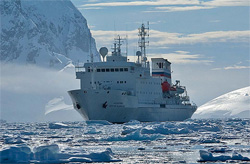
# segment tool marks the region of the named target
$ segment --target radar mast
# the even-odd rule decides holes
[[[123,39],[119,36],[121,35],[118,35],[117,38],[113,39],[115,40],[114,44],[114,48],[111,49],[115,50],[111,53],[114,55],[121,56],[122,55],[121,50],[121,46],[123,41],[127,39]]]
[[[137,30],[139,30],[138,34],[139,38],[138,45],[140,47],[141,53],[141,63],[145,65],[143,66],[146,66],[147,59],[146,54],[146,43],[149,44],[149,41],[146,41],[146,36],[150,37],[149,36],[149,21],[148,23],[148,27],[144,27],[146,26],[142,23],[141,27]]]

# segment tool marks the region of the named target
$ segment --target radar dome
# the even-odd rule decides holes
[[[108,52],[108,49],[105,47],[101,47],[99,51],[99,52],[103,58],[103,61]]]
[[[136,56],[141,56],[141,51],[137,51],[136,54]]]

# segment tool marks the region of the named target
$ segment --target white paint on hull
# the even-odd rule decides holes
[[[110,122],[127,122],[131,120],[137,120],[142,122],[161,121],[182,121],[186,119],[191,118],[192,114],[197,110],[195,106],[179,104],[181,105],[166,105],[165,108],[161,108],[159,104],[139,104],[136,96],[124,94],[127,92],[116,90],[73,90],[68,92],[73,102],[75,109],[82,115],[84,119],[89,120],[106,120]],[[107,106],[105,108],[105,102]],[[77,108],[77,104],[79,105]]]

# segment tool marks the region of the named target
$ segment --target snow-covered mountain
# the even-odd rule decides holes
[[[24,0],[0,0],[1,20],[1,62],[9,62],[21,64],[33,64],[44,67],[51,67],[60,69],[72,62],[85,62],[90,59],[90,52],[94,53],[94,60],[98,62],[99,56],[96,47],[95,41],[91,36],[90,30],[87,25],[87,21],[70,1],[71,0],[58,0],[54,1],[42,0],[34,0],[30,1]]]
[[[230,118],[235,117],[246,118],[250,118],[250,86],[248,87],[242,88],[225,94],[216,98],[201,106],[198,109],[194,114],[192,118]]]

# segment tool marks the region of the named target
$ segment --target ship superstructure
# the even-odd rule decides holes
[[[151,58],[152,68],[150,71],[150,64],[146,56],[146,38],[149,28],[146,28],[143,23],[139,30],[139,45],[140,51],[136,52],[137,58],[137,62],[129,62],[126,56],[122,54],[121,50],[122,40],[119,35],[115,40],[113,50],[110,56],[107,56],[108,51],[106,47],[102,47],[99,52],[103,58],[103,62],[91,62],[76,66],[76,78],[80,80],[81,89],[73,90],[68,92],[73,102],[74,108],[83,116],[85,120],[106,120],[110,122],[120,123],[127,122],[131,120],[136,120],[144,122],[155,121],[181,121],[190,118],[197,108],[196,105],[191,104],[187,95],[186,88],[180,85],[180,81],[176,81],[176,83],[172,85],[171,70],[171,64],[167,59],[159,58]]]

